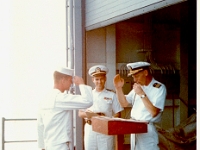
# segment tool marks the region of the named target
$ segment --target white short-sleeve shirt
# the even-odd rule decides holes
[[[153,78],[151,82],[146,86],[142,86],[142,88],[148,98],[152,103],[153,105],[161,110],[159,114],[155,117],[153,118],[150,113],[146,108],[143,103],[141,97],[134,92],[134,90],[130,91],[131,92],[127,95],[126,96],[127,101],[134,106],[132,106],[131,114],[131,118],[138,120],[150,121],[151,122],[159,122],[161,118],[162,111],[164,110],[166,95],[166,89],[165,85],[157,81]]]
[[[111,117],[112,117],[113,113],[114,113],[114,114],[119,112],[123,110],[123,109],[120,105],[118,101],[115,93],[107,90],[106,89],[102,90],[104,91],[98,92],[95,89],[91,92],[93,92],[93,103],[92,107],[88,108],[92,111],[96,113],[100,112],[105,114],[106,116]]]

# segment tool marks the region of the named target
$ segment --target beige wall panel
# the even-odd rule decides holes
[[[99,29],[93,30],[86,33],[86,48],[87,54],[86,52],[87,57],[86,55],[86,61],[87,59],[86,63],[105,63],[106,61],[106,57],[104,56],[106,56],[105,52],[106,47],[105,42],[105,28],[101,28]]]
[[[107,88],[111,89],[115,89],[113,85],[113,79],[116,74],[116,36],[115,25],[111,25],[111,26],[106,27],[106,65],[109,69],[109,72],[107,76]]]
[[[87,68],[87,74],[89,73],[88,72],[89,68],[95,65],[104,65],[108,67],[109,71],[108,75],[107,76],[106,88],[113,89],[114,89],[112,79],[113,81],[113,78],[116,74],[116,44],[115,27],[114,25],[103,28],[102,28],[95,30],[90,31],[86,33],[86,39],[87,41],[86,46],[86,50],[87,58],[86,56]],[[88,74],[87,76],[87,84],[92,85],[90,86],[94,87],[94,85],[92,81],[90,76]]]
[[[106,53],[105,36],[105,32],[106,32],[105,28],[101,28],[99,29],[98,29],[86,32],[86,61],[87,67],[86,72],[87,80],[87,84],[93,87],[94,89],[94,85],[91,78],[88,74],[89,68],[95,65],[100,65],[98,64],[105,65],[106,61]]]

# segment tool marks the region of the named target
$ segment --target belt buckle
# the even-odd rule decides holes
[[[86,124],[87,122],[90,126],[92,123],[92,121],[90,120],[86,120]]]

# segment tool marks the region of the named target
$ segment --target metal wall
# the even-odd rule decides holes
[[[100,0],[85,0],[85,14],[86,16],[85,20],[86,30],[90,30],[105,26],[124,20],[128,19],[132,17],[140,15],[146,13],[168,6],[181,2],[186,1],[184,0],[143,0],[145,1],[137,0],[108,0],[104,1]]]

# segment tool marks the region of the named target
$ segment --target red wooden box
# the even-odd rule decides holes
[[[102,116],[100,117],[92,117],[92,127],[93,131],[95,131],[103,134],[110,135],[126,134],[137,133],[146,133],[147,131],[147,126],[148,122],[140,121],[136,121],[128,119],[116,118],[111,118]]]

